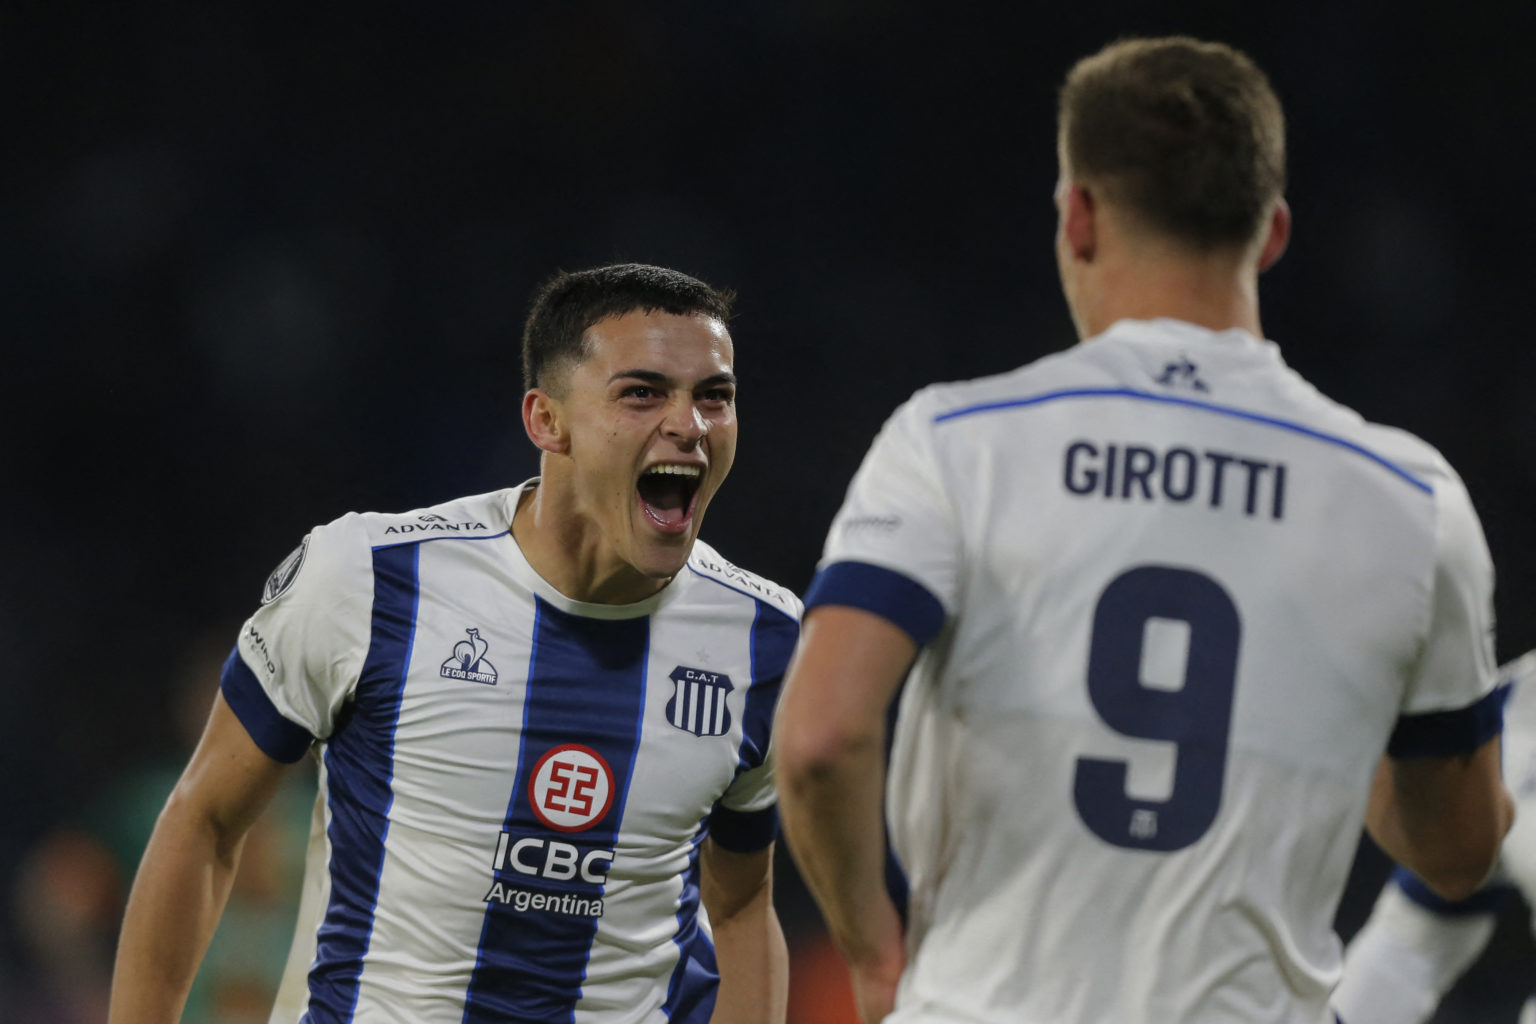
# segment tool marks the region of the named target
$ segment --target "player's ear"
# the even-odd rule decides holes
[[[1277,201],[1270,215],[1266,239],[1260,251],[1258,269],[1261,273],[1269,268],[1280,259],[1288,244],[1291,228],[1291,215],[1287,202],[1282,198]]]
[[[1097,212],[1095,197],[1084,185],[1063,182],[1061,197],[1060,212],[1062,237],[1072,257],[1085,262],[1091,262],[1096,252],[1097,234],[1096,216]]]
[[[522,407],[522,416],[526,432],[533,443],[543,451],[555,454],[565,454],[569,451],[570,439],[560,403],[548,392],[540,388],[532,388],[525,395]]]

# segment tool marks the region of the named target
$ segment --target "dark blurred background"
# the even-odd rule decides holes
[[[845,483],[886,413],[924,382],[998,372],[1073,342],[1052,261],[1055,87],[1070,62],[1120,35],[1181,31],[1236,43],[1267,69],[1290,115],[1292,250],[1263,283],[1264,325],[1290,363],[1332,397],[1435,443],[1466,478],[1499,569],[1500,658],[1536,646],[1536,554],[1529,535],[1536,476],[1528,319],[1536,206],[1525,160],[1536,119],[1528,73],[1536,5],[1145,4],[975,4],[904,1],[302,3],[241,5],[9,3],[0,8],[0,382],[0,470],[13,498],[0,504],[0,532],[11,538],[0,619],[0,895],[0,1018],[51,1021],[94,1020],[122,899],[145,836],[205,713],[220,661],[270,570],[311,526],[352,509],[403,510],[520,481],[537,467],[519,422],[518,332],[530,290],[553,270],[626,259],[672,265],[740,292],[736,335],[743,432],[737,467],[703,533],[731,559],[803,592]],[[1515,989],[1536,971],[1520,910],[1509,913],[1486,960],[1438,1020],[1512,1021]],[[286,943],[291,842],[304,830],[303,776],[274,816],[270,877],[248,879],[253,920],[239,935],[263,948]],[[781,910],[796,950],[796,1018],[803,1022],[844,1020],[813,913],[786,863]],[[1365,849],[1339,915],[1346,936],[1362,922],[1386,863]],[[266,1019],[259,977],[206,999],[208,1019]]]

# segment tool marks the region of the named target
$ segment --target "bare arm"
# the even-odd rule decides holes
[[[202,957],[224,909],[246,833],[273,795],[287,766],[268,757],[256,745],[220,694],[217,698],[199,745],[159,818],[143,858],[129,898],[116,956],[108,1024],[155,1024],[178,1021]]]
[[[1500,768],[1500,741],[1497,735],[1470,755],[1446,757],[1383,758],[1376,771],[1366,822],[1367,830],[1383,851],[1422,879],[1437,894],[1451,901],[1470,896],[1492,870],[1502,840],[1513,820],[1514,801],[1502,782]]]
[[[783,826],[794,857],[823,914],[834,942],[849,964],[860,1015],[867,1024],[881,1019],[894,1008],[895,989],[905,962],[901,921],[884,885],[883,759],[886,710],[917,650],[906,632],[879,616],[852,607],[826,606],[813,609],[806,617],[801,642],[785,684],[774,733]]]
[[[702,852],[701,892],[712,926],[721,981],[711,1021],[715,1024],[781,1024],[785,1019],[788,995],[788,957],[786,944],[772,901],[773,846],[747,853],[730,851],[707,839]]]

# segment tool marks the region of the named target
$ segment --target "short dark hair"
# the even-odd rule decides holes
[[[1067,170],[1075,180],[1100,187],[1111,200],[1120,202],[1153,229],[1200,249],[1247,243],[1255,237],[1271,203],[1283,194],[1285,183],[1285,130],[1282,106],[1263,72],[1246,55],[1227,45],[1178,37],[1121,40],[1078,62],[1067,75],[1060,94],[1060,139]]]
[[[580,362],[586,355],[586,330],[602,320],[636,311],[705,316],[727,323],[735,297],[734,292],[718,290],[697,279],[675,270],[635,263],[602,266],[574,272],[559,271],[536,291],[523,331],[522,350],[525,389],[546,386],[551,375]]]

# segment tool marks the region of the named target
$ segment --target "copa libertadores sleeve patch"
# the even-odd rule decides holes
[[[271,603],[291,588],[304,563],[310,538],[307,534],[297,547],[278,565],[267,579],[263,589],[262,600],[263,605]]]

